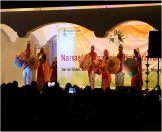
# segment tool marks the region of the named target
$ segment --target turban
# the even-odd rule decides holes
[[[94,47],[95,50],[95,46],[93,44],[91,47]]]
[[[27,44],[29,44],[31,47],[31,44],[29,40]]]
[[[118,46],[121,47],[123,50],[123,45],[121,44]]]

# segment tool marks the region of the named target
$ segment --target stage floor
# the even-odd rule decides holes
[[[150,91],[154,89],[155,88],[148,88],[149,90]],[[115,90],[115,87],[111,87],[110,89]],[[59,86],[64,89],[65,89],[65,86]],[[84,89],[86,87],[82,86],[80,88]],[[147,88],[142,88],[142,90],[145,90]],[[101,88],[99,87],[94,87],[97,88]]]

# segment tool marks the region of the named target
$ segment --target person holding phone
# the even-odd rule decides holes
[[[48,63],[47,62],[45,49],[43,46],[40,50],[40,53],[38,53],[38,57],[39,57],[40,64],[38,68],[37,77],[37,85],[38,91],[41,91],[44,86],[45,82],[49,82],[50,80],[49,74]]]

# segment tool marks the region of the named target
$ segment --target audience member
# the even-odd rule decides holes
[[[18,82],[14,81],[13,83],[1,84],[1,106],[2,118],[1,116],[2,124],[2,131],[5,130],[7,131],[12,130],[18,131],[31,130],[45,131],[48,130],[63,130],[61,131],[67,130],[71,131],[84,130],[98,131],[102,130],[111,131],[124,131],[131,130],[129,131],[148,130],[160,130],[161,122],[161,100],[159,100],[159,93],[155,90],[151,91],[144,97],[142,92],[135,90],[129,92],[119,91],[115,91],[108,87],[105,91],[101,88],[95,88],[92,92],[90,86],[86,86],[82,91],[77,85],[72,86],[70,83],[67,83],[64,91],[60,86],[58,82],[55,82],[55,86],[48,87],[47,81],[42,89],[42,93],[41,95],[37,89],[37,84],[34,80],[30,85],[28,85],[18,88]],[[76,89],[76,93],[72,94],[69,93],[69,88],[73,88],[72,87]]]

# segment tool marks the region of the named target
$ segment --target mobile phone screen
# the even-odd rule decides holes
[[[69,88],[69,93],[76,93],[76,89],[74,88]]]
[[[51,87],[55,86],[55,82],[48,82],[48,87]]]

